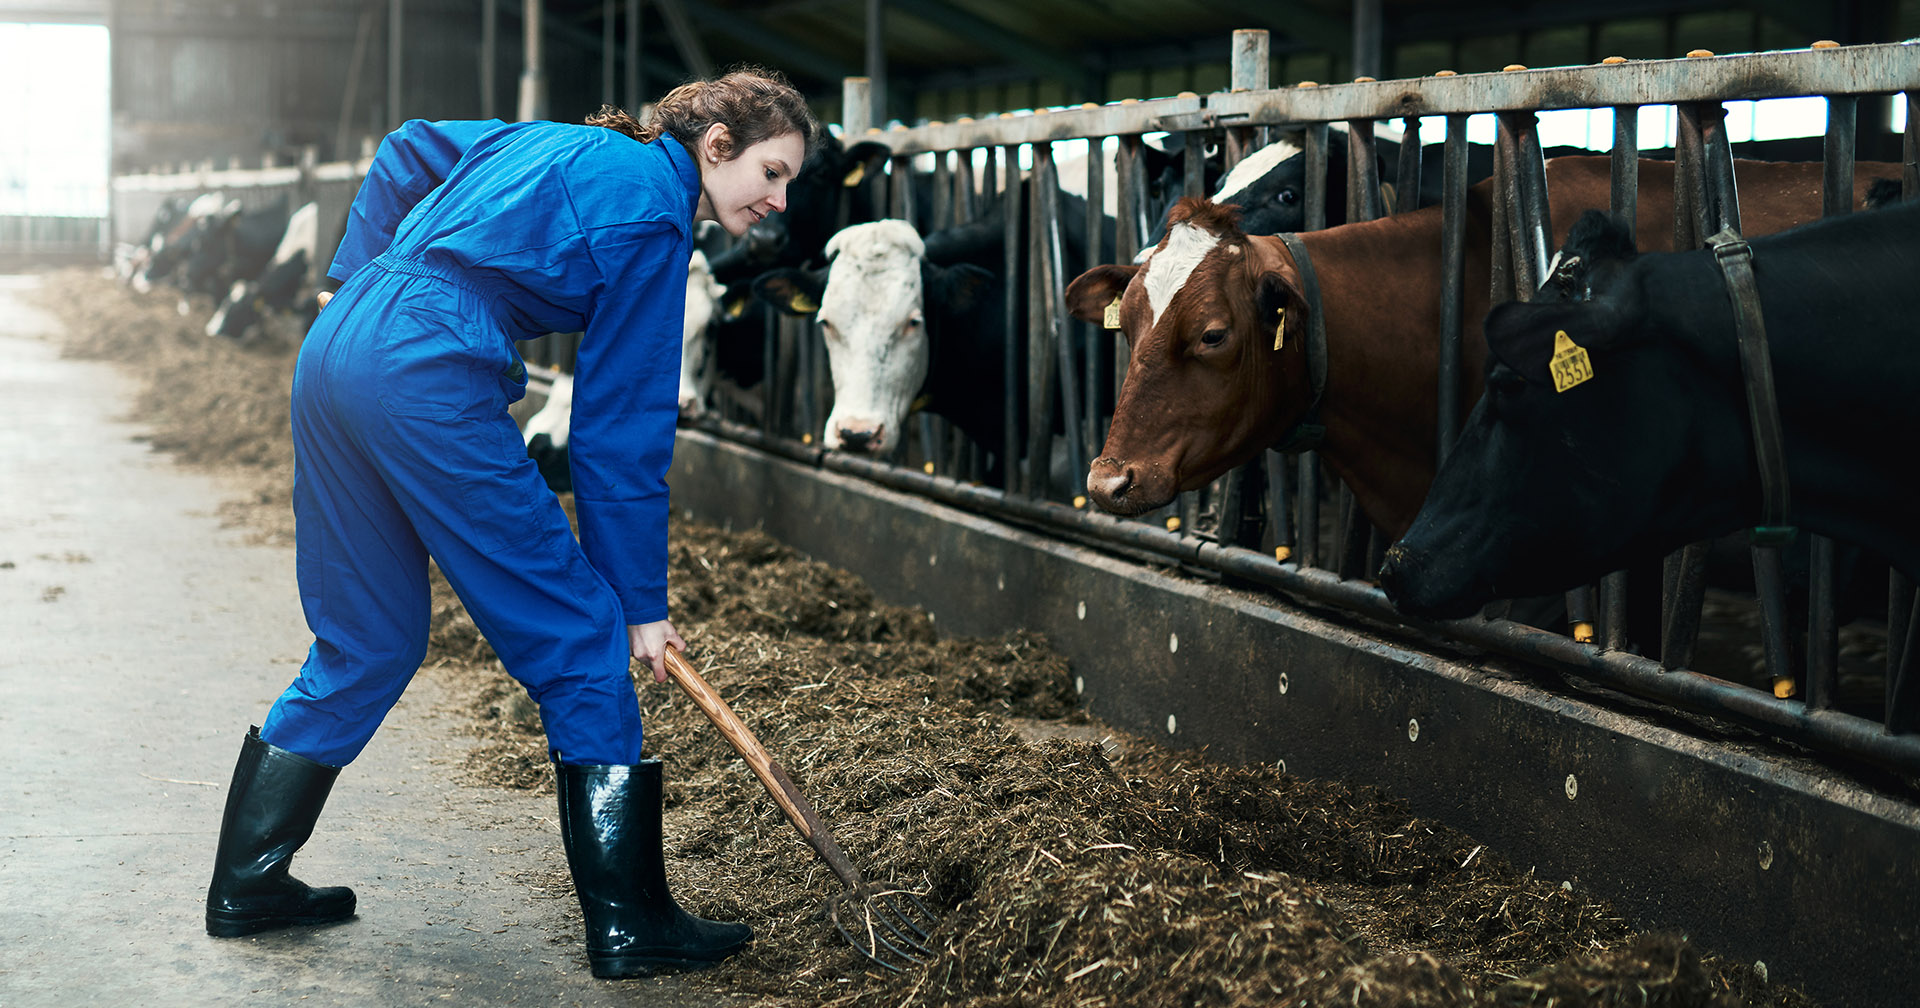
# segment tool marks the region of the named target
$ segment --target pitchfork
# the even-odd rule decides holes
[[[820,820],[815,810],[750,730],[675,648],[666,648],[665,669],[718,728],[721,734],[746,762],[799,833],[848,888],[830,901],[830,916],[837,930],[861,953],[880,966],[895,973],[924,962],[934,952],[927,943],[938,918],[912,892],[898,888],[875,888],[852,864]]]

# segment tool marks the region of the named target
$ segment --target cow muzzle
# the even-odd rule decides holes
[[[851,421],[831,426],[827,433],[826,448],[856,453],[878,453],[887,447],[884,423]]]
[[[1090,498],[1103,510],[1120,515],[1137,515],[1164,505],[1172,499],[1172,481],[1163,478],[1157,467],[1141,465],[1113,457],[1101,457],[1090,465],[1086,486]]]

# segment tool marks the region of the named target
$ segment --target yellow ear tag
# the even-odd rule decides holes
[[[790,306],[795,313],[812,314],[818,311],[819,305],[805,294],[796,292],[790,296]]]
[[[1117,296],[1105,309],[1103,317],[1103,325],[1105,329],[1116,330],[1121,328],[1121,298]]]
[[[1557,392],[1563,392],[1594,377],[1588,351],[1573,342],[1563,329],[1555,333],[1554,352],[1550,360],[1550,369]]]
[[[739,297],[727,303],[724,316],[730,320],[736,320],[740,318],[746,309],[748,299],[744,297]]]
[[[1276,352],[1282,349],[1284,341],[1284,330],[1286,319],[1286,309],[1283,307],[1277,310],[1278,320],[1276,326],[1273,348]]]
[[[930,405],[932,400],[930,394],[923,394],[914,399],[910,405],[909,409],[909,413],[917,413],[927,409]]]
[[[843,178],[843,187],[855,187],[863,180],[866,168],[865,162],[855,164],[852,168]]]

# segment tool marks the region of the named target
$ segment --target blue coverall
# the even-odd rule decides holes
[[[346,233],[328,274],[343,284],[303,341],[292,386],[298,581],[314,642],[298,677],[272,707],[261,729],[265,741],[325,764],[342,767],[361,752],[424,658],[429,632],[428,557],[436,562],[504,664],[539,706],[554,758],[569,764],[635,764],[641,759],[641,718],[630,676],[627,625],[666,619],[667,469],[673,446],[681,324],[700,175],[686,150],[668,135],[647,144],[602,127],[545,123],[411,121],[384,139],[351,209]],[[579,538],[528,456],[507,406],[524,395],[526,374],[514,340],[580,331],[569,447]]]

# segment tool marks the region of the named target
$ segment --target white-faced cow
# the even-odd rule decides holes
[[[691,255],[687,282],[678,402],[681,417],[694,418],[703,413],[715,379],[716,355],[711,324],[719,310],[720,301],[726,295],[726,288],[714,279],[706,255],[696,248]]]
[[[570,374],[561,373],[549,389],[546,402],[528,420],[521,430],[529,457],[533,459],[548,487],[558,493],[569,492],[572,487],[568,448],[573,380]]]
[[[1500,305],[1486,319],[1485,336],[1492,353],[1483,394],[1412,526],[1389,552],[1381,583],[1400,608],[1420,616],[1461,617],[1493,597],[1561,590],[1646,556],[1762,521],[1764,487],[1755,433],[1730,290],[1712,250],[1635,255],[1629,238],[1601,214],[1584,218],[1561,255],[1585,273],[1573,298]],[[1920,273],[1920,205],[1906,203],[1751,240],[1751,268],[1774,386],[1785,478],[1768,481],[1784,489],[1789,524],[1873,549],[1910,577],[1920,577],[1920,535],[1912,522],[1913,458],[1920,454],[1920,340],[1911,339]]]
[[[206,326],[207,334],[241,340],[273,316],[294,316],[309,324],[318,309],[310,270],[317,257],[318,229],[318,204],[308,201],[288,218],[285,230],[268,263],[255,274],[234,280],[224,301],[216,309]]]
[[[1106,265],[1089,270],[1068,287],[1068,306],[1078,318],[1098,322],[1118,298],[1119,320],[1132,352],[1102,457],[1091,465],[1086,485],[1093,500],[1106,510],[1129,515],[1149,511],[1286,441],[1316,403],[1305,356],[1310,313],[1323,311],[1327,337],[1324,389],[1316,406],[1325,437],[1317,449],[1378,529],[1395,536],[1406,530],[1432,482],[1435,465],[1437,379],[1441,291],[1441,211],[1439,207],[1297,235],[1316,272],[1321,296],[1317,310],[1304,296],[1298,266],[1279,238],[1245,235],[1221,207],[1195,199],[1175,206],[1170,233],[1144,265]],[[1736,161],[1742,217],[1749,235],[1771,233],[1820,216],[1822,165]],[[1546,163],[1553,238],[1557,243],[1583,210],[1609,202],[1609,162],[1605,157],[1557,158]],[[1471,333],[1488,308],[1492,184],[1469,189],[1464,317]],[[1671,244],[1674,187],[1672,162],[1641,161],[1638,232],[1654,249]],[[1486,344],[1473,337],[1464,341],[1465,403],[1478,395]],[[1860,163],[1855,201],[1873,178],[1898,175],[1899,165]]]
[[[1005,428],[997,389],[1006,338],[997,276],[969,262],[949,267],[928,262],[923,238],[906,221],[884,220],[848,227],[827,242],[828,266],[823,270],[775,270],[755,281],[758,293],[781,311],[803,315],[817,313],[828,351],[835,403],[824,428],[823,442],[828,448],[886,454],[901,444],[908,416],[918,399],[984,446],[997,446]]]

